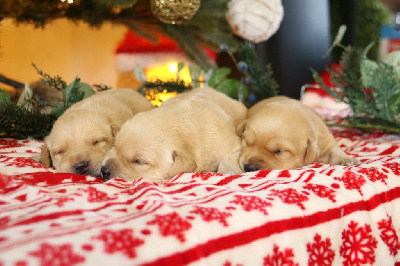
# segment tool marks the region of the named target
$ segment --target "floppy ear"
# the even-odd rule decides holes
[[[41,164],[45,166],[46,167],[52,167],[52,163],[51,159],[50,152],[46,143],[44,143],[41,150],[40,160]]]
[[[116,125],[111,124],[110,127],[113,138],[115,138],[116,134],[118,133],[119,129]]]
[[[174,150],[172,154],[173,160],[173,164],[171,168],[168,173],[168,176],[171,177],[180,174],[184,172],[192,172],[196,171],[197,165],[193,157],[193,156],[186,152]]]
[[[320,151],[315,137],[313,136],[309,136],[307,140],[307,148],[306,148],[304,160],[305,164],[309,164],[315,161],[317,158]]]
[[[242,137],[242,135],[246,127],[246,120],[242,122],[238,125],[238,126],[236,131],[238,136],[241,137]]]

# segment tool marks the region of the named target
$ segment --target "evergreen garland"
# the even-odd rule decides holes
[[[355,47],[346,47],[343,53],[340,61],[341,69],[337,71],[329,70],[333,83],[337,88],[332,88],[326,85],[316,71],[313,71],[313,75],[316,81],[321,84],[328,93],[335,98],[349,105],[352,113],[346,118],[347,124],[330,124],[330,126],[336,126],[351,127],[370,130],[374,129],[387,132],[400,133],[400,70],[397,65],[400,61],[400,52],[394,52],[390,54],[382,61],[376,61],[368,59],[367,55],[370,50],[372,45],[364,49]]]
[[[56,117],[52,115],[48,115],[41,113],[36,109],[32,111],[22,107],[20,107],[12,103],[0,102],[0,113],[2,114],[0,117],[0,137],[7,137],[19,139],[23,139],[29,137],[40,139],[42,139],[47,136],[51,129]]]
[[[148,30],[154,30],[165,34],[175,39],[185,53],[197,64],[203,68],[210,68],[212,64],[205,53],[199,46],[204,43],[212,47],[217,48],[220,43],[226,43],[233,48],[237,46],[238,42],[236,38],[233,34],[225,18],[228,0],[202,0],[200,8],[192,19],[180,25],[173,25],[162,23],[155,17],[152,14],[149,0],[86,0],[76,1],[72,4],[64,3],[59,0],[33,0],[29,1],[11,0],[0,0],[0,21],[4,18],[12,18],[18,23],[27,23],[35,25],[37,27],[43,27],[55,19],[62,18],[66,18],[72,21],[83,21],[93,27],[100,27],[103,23],[107,22],[115,24],[125,25],[139,35],[157,42],[157,38]]]
[[[244,82],[243,79],[239,81],[235,79],[227,78],[231,71],[231,69],[225,67],[221,68],[203,69],[196,65],[189,65],[190,73],[192,77],[192,84],[187,84],[179,77],[179,73],[184,67],[183,63],[178,63],[178,72],[176,80],[162,81],[163,80],[147,81],[143,71],[140,67],[135,68],[135,73],[137,80],[142,81],[142,85],[137,90],[147,96],[154,95],[161,92],[176,92],[180,93],[201,86],[209,86],[235,99],[243,101],[249,96],[247,85],[251,86],[258,100],[276,95],[278,86],[272,75],[272,71],[270,67],[265,74],[256,59],[254,47],[249,42],[244,42],[239,46],[241,61],[235,66],[244,73],[249,82]],[[94,93],[93,89],[89,85],[82,83],[78,77],[69,85],[59,76],[53,77],[39,69],[35,64],[32,64],[42,78],[41,81],[51,88],[61,91],[63,95],[59,102],[51,106],[51,113],[44,112],[45,103],[36,100],[32,98],[32,92],[27,85],[17,104],[11,103],[8,93],[0,89],[0,112],[2,116],[0,120],[0,137],[6,137],[23,138],[30,137],[41,139],[48,135],[51,130],[53,124],[64,112],[69,107]],[[96,85],[103,90],[110,87]],[[224,51],[229,53],[225,45]]]
[[[252,86],[252,90],[255,96],[257,101],[275,96],[278,94],[279,86],[275,79],[273,77],[273,71],[271,65],[267,65],[265,73],[261,66],[258,62],[257,55],[255,51],[254,46],[249,42],[244,42],[239,46],[238,51],[238,56],[242,62],[246,62],[247,66],[245,72],[247,76],[250,80]]]
[[[34,99],[32,96],[33,92],[26,83],[25,90],[21,95],[17,103],[12,103],[9,96],[6,91],[0,89],[0,118],[0,137],[10,137],[20,139],[29,137],[42,139],[49,134],[53,125],[57,118],[63,114],[67,108],[87,97],[95,93],[89,85],[82,83],[78,77],[69,85],[59,76],[53,77],[37,68],[35,64],[32,64],[42,78],[41,82],[52,88],[63,92],[63,97],[53,106],[51,106],[51,113],[46,113],[45,109],[47,103]]]

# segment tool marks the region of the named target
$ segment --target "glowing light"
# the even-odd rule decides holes
[[[156,90],[150,90],[146,92],[146,98],[148,98],[151,102],[152,104],[156,106],[160,106],[163,102],[177,95],[177,92],[169,92],[166,90],[162,91],[164,92],[159,92]]]
[[[177,76],[177,66],[178,62],[176,62],[172,61],[164,65],[158,66],[151,66],[145,69],[145,71],[146,77],[148,81],[162,80],[165,81],[172,80],[176,80]],[[179,73],[179,78],[185,82],[186,84],[190,84],[191,82],[191,78],[189,70],[187,66],[185,66]]]
[[[152,66],[145,69],[146,79],[149,81],[153,81],[160,80],[164,81],[177,80],[177,68],[178,62],[173,61],[164,65],[158,66]],[[175,96],[178,93],[174,92],[169,92],[166,90],[160,93],[156,90],[150,90],[146,92],[146,97],[151,101],[154,106],[159,106],[165,101],[170,98]],[[188,86],[191,82],[191,77],[189,69],[186,65],[179,73],[179,79],[183,80]]]
[[[171,63],[168,65],[168,69],[169,67],[170,72],[175,73],[177,72],[177,63]]]

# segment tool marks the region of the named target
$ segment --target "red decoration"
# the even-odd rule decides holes
[[[29,253],[29,255],[37,257],[40,259],[40,265],[47,265],[68,266],[84,262],[85,258],[73,252],[72,244],[66,244],[58,246],[56,245],[52,245],[48,243],[42,243],[39,250],[35,251]]]
[[[231,214],[226,212],[222,212],[220,211],[216,208],[210,208],[195,206],[195,210],[191,211],[191,213],[198,214],[202,217],[204,221],[210,222],[214,220],[216,220],[218,221],[225,226],[228,226],[228,224],[226,220],[226,218],[231,216]]]
[[[93,187],[89,187],[85,189],[80,190],[87,193],[88,195],[88,201],[91,202],[105,202],[110,200],[113,198],[108,197],[107,193],[100,191]]]
[[[154,33],[158,40],[158,42],[153,42],[143,37],[136,35],[133,31],[129,31],[125,34],[124,38],[119,45],[116,51],[117,55],[119,53],[152,53],[161,52],[180,53],[181,51],[175,40],[170,39],[163,35],[158,33]]]
[[[353,265],[372,264],[375,262],[375,250],[377,246],[377,240],[370,234],[372,233],[371,226],[367,224],[364,225],[364,227],[359,227],[357,222],[351,221],[349,225],[348,224],[349,229],[342,232],[342,238],[343,242],[340,248],[340,254],[344,259],[344,265],[347,266]]]
[[[376,167],[373,167],[369,168],[364,168],[359,170],[358,172],[366,175],[370,181],[374,182],[376,181],[380,181],[385,184],[387,184],[386,181],[388,177],[387,175],[378,171]]]
[[[132,31],[128,31],[125,35],[123,40],[119,44],[116,50],[116,54],[121,54],[150,53],[172,53],[181,54],[182,52],[179,46],[175,40],[168,37],[160,33],[154,32],[153,33],[158,40],[157,42],[154,42],[141,36],[137,35]],[[208,48],[204,48],[204,50],[209,57],[213,60],[217,59],[216,58],[216,53],[212,49]]]
[[[134,237],[132,229],[123,229],[118,231],[106,230],[102,230],[100,235],[92,238],[102,240],[104,243],[104,249],[106,253],[112,254],[116,252],[121,252],[125,255],[130,258],[136,258],[136,253],[135,248],[143,244],[144,240]]]
[[[387,163],[382,166],[389,168],[390,170],[391,168],[391,170],[395,175],[400,176],[400,164],[395,162],[393,163]]]
[[[272,206],[272,204],[263,200],[260,198],[256,196],[251,196],[249,195],[245,196],[239,195],[235,195],[235,200],[231,201],[231,203],[234,203],[238,205],[241,205],[244,210],[248,212],[253,210],[257,210],[261,212],[266,215],[268,214],[266,208]]]
[[[278,266],[276,265],[283,266],[298,266],[299,264],[294,262],[293,260],[294,256],[292,248],[288,248],[283,251],[279,251],[279,246],[275,245],[274,244],[273,250],[273,254],[268,256],[264,258],[264,262],[263,265],[266,266]]]
[[[314,242],[312,243],[307,243],[307,251],[309,255],[308,261],[308,265],[311,266],[331,266],[335,256],[335,252],[333,251],[331,242],[330,238],[325,238],[327,239],[323,241],[321,236],[317,233],[314,238]]]
[[[399,238],[397,235],[395,228],[393,227],[392,218],[388,216],[388,219],[384,219],[382,220],[378,223],[378,227],[381,231],[380,235],[383,241],[388,247],[390,251],[390,254],[394,256],[397,255],[400,249],[400,245]]]
[[[308,200],[308,197],[300,193],[296,190],[292,188],[288,188],[290,189],[279,190],[273,189],[271,194],[272,196],[276,196],[280,198],[282,202],[286,203],[287,204],[294,204],[298,205],[301,209],[305,209],[304,205],[302,204],[303,202]]]
[[[158,225],[160,233],[165,237],[171,235],[176,236],[181,242],[185,242],[186,240],[184,235],[183,232],[191,228],[191,224],[183,219],[182,219],[176,212],[164,215],[156,215],[154,220],[151,221],[146,224],[150,225],[154,224]]]
[[[345,187],[348,189],[357,189],[361,195],[363,195],[361,189],[362,186],[366,183],[365,179],[361,176],[356,174],[355,173],[350,171],[346,171],[343,175],[343,177],[338,178],[334,178],[335,180],[339,180],[343,182]]]
[[[316,194],[318,196],[322,198],[327,198],[333,202],[336,202],[336,198],[335,191],[323,185],[309,183],[302,188],[309,190],[310,190]]]

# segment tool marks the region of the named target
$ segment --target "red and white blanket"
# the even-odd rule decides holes
[[[213,173],[184,173],[164,182],[154,182],[144,179],[133,181],[116,179],[105,182],[97,177],[60,173],[44,167],[31,158],[39,154],[43,142],[31,140],[0,139],[0,265],[217,265],[391,265],[400,264],[400,136],[376,133],[363,134],[355,130],[331,129],[340,144],[347,153],[357,157],[363,162],[356,166],[337,166],[322,164],[312,164],[296,170],[278,170],[253,172],[240,175],[224,175]]]

